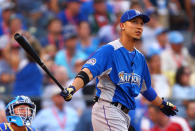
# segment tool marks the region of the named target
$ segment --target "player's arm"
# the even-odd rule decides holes
[[[88,79],[85,84],[84,80],[85,82],[85,78],[81,78],[81,77],[85,77],[86,76],[82,76],[80,77],[76,77],[73,82],[72,85],[73,86],[74,86],[76,90],[75,91],[79,90],[80,88],[84,87],[84,84],[85,86],[88,82]],[[90,81],[93,79],[93,75],[92,74],[88,68],[83,68],[85,69],[80,70],[86,73],[89,78],[89,82]]]
[[[72,95],[78,90],[83,87],[90,81],[97,76],[98,76],[108,68],[108,66],[107,65],[112,62],[112,59],[109,57],[111,56],[114,49],[111,45],[107,45],[103,46],[99,49],[97,51],[83,66],[81,71],[78,73],[73,82],[69,87],[65,89],[69,93],[61,92],[61,96],[63,96],[63,97],[66,101],[70,101],[72,99]]]
[[[66,101],[70,101],[72,99],[72,95],[81,88],[85,86],[89,81],[93,79],[93,75],[92,74],[88,68],[83,68],[77,75],[74,80],[72,84],[67,88],[65,89],[69,92],[66,94],[63,92],[61,92],[61,96],[63,96]]]
[[[172,116],[176,115],[176,112],[178,112],[178,108],[177,110],[176,106],[169,102],[164,100],[164,99],[159,97],[156,93],[154,89],[151,87],[148,89],[143,93],[141,94],[154,105],[158,106],[163,113],[168,116]]]
[[[151,80],[150,75],[147,64],[146,63],[145,61],[144,63],[144,70],[143,74],[144,78],[143,78],[145,83],[143,84],[146,86],[146,90],[143,92],[142,93],[143,96],[153,104],[159,107],[163,113],[167,115],[168,116],[173,115],[171,116],[176,115],[176,111],[177,113],[178,111],[176,107],[176,106],[171,103],[166,101],[162,98],[159,97],[154,89],[154,88],[151,87]]]

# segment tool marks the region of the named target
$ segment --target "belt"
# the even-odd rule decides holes
[[[110,102],[106,100],[102,100],[104,99],[101,100],[108,102],[113,105],[121,109],[124,113],[128,114],[129,110],[129,109],[120,103],[118,102]],[[97,96],[94,97],[94,102],[98,102],[98,101],[100,98]]]

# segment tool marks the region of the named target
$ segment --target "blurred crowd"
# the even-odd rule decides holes
[[[80,70],[88,58],[100,47],[113,40],[117,39],[120,35],[120,17],[122,13],[130,8],[139,10],[150,16],[150,22],[144,26],[142,39],[137,42],[136,48],[146,56],[151,75],[153,87],[160,96],[170,100],[179,108],[178,116],[169,118],[160,113],[158,109],[152,106],[141,96],[136,97],[137,105],[136,111],[130,111],[131,123],[136,129],[136,131],[164,130],[171,129],[175,126],[182,131],[195,130],[195,38],[195,0],[96,0],[0,0],[0,122],[6,122],[4,109],[7,103],[14,97],[18,95],[25,95],[31,97],[37,107],[37,114],[32,124],[39,131],[52,131],[56,130],[79,131],[92,131],[91,118],[91,107],[93,104],[93,98],[95,91],[95,81],[90,82],[86,87],[76,93],[71,102],[65,103],[63,99],[59,94],[60,90],[55,84],[47,75],[21,47],[17,43],[13,37],[16,32],[21,33],[29,42],[55,77],[65,88],[69,86],[75,76]]]

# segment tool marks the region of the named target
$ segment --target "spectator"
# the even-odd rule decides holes
[[[57,65],[64,66],[67,70],[68,78],[70,79],[74,78],[75,74],[75,68],[74,70],[75,62],[78,60],[85,60],[87,58],[86,54],[85,54],[81,51],[76,49],[76,45],[78,40],[78,36],[75,30],[72,26],[67,26],[64,31],[64,43],[65,48],[61,50],[58,51],[55,58],[55,62]]]
[[[171,91],[170,86],[166,77],[162,72],[161,69],[161,65],[160,50],[150,50],[150,53],[148,57],[149,71],[150,69],[152,83],[153,87],[156,91],[160,97],[162,97],[169,98],[171,94]]]
[[[191,100],[195,100],[195,87],[191,86],[190,85],[190,77],[191,73],[189,68],[185,66],[183,66],[179,68],[176,73],[175,80],[176,82],[174,86],[173,85],[172,97],[174,100],[177,107],[178,104],[178,108],[180,111],[178,112],[178,116],[179,115],[183,117],[185,117],[186,113],[185,115],[185,110],[184,106],[186,105],[187,101]]]
[[[91,36],[91,32],[89,23],[87,21],[83,21],[79,24],[78,29],[78,34],[79,40],[77,44],[77,50],[80,50],[85,53],[88,57],[94,53],[98,47],[99,45],[99,40],[95,37]]]
[[[176,31],[171,31],[168,35],[168,40],[170,44],[171,48],[169,48],[163,51],[161,55],[162,63],[162,68],[164,72],[174,72],[180,67],[183,65],[188,65],[188,61],[187,61],[189,57],[188,51],[184,46],[184,38],[182,34],[180,32]]]
[[[62,0],[42,0],[43,4],[41,5],[39,9],[41,12],[42,21],[42,25],[38,25],[43,27],[42,28],[44,29],[44,32],[43,32],[44,34],[39,34],[42,36],[39,38],[41,41],[43,36],[43,38],[45,37],[47,36],[44,36],[48,34],[48,30],[46,30],[45,29],[46,28],[48,29],[48,22],[49,24],[51,20],[56,18],[58,13],[60,12],[60,7],[61,3],[59,2]],[[41,43],[42,45],[42,42]]]
[[[13,13],[14,4],[10,2],[4,2],[1,9],[1,16],[0,20],[1,18],[0,25],[0,36],[5,34],[9,34],[9,22],[10,18]]]
[[[44,51],[42,52],[44,56],[44,52],[45,53],[46,57],[51,58],[49,59],[54,59],[56,54],[58,50],[57,50],[55,45],[50,45],[46,46],[42,51]]]
[[[94,103],[92,100],[94,99],[92,98],[95,92],[95,85],[96,84],[92,83],[90,84],[89,84],[85,87],[84,87],[82,91],[83,91],[83,93],[87,107],[83,112],[81,116],[80,117],[79,121],[76,127],[77,127],[75,131],[78,131],[79,128],[79,131],[93,131],[91,116],[92,107]]]
[[[80,2],[82,1],[78,0],[66,0],[67,3],[65,4],[67,4],[65,9],[61,11],[58,15],[58,17],[61,21],[63,25],[64,26],[68,25],[72,25],[77,26],[79,22],[83,20],[85,18],[81,15],[80,11],[80,7],[81,3]]]
[[[56,72],[55,71],[56,65],[54,61],[55,56],[57,52],[57,50],[55,46],[56,45],[54,45],[50,44],[52,45],[47,45],[46,47],[41,50],[41,54],[40,56],[43,61],[47,67],[51,72],[52,73]],[[43,71],[44,75],[43,80],[43,85],[44,87],[51,84],[51,81],[48,75],[44,72]]]
[[[41,8],[41,3],[38,7],[38,5],[32,8],[29,13],[25,16],[26,19],[25,20],[28,26],[28,29],[30,33],[39,39],[46,35],[46,32],[45,27],[46,27],[48,22],[50,18],[46,15],[44,13]]]
[[[106,2],[105,0],[94,0],[93,6],[94,10],[93,13],[88,16],[88,20],[90,24],[91,28],[93,34],[96,34],[99,30],[102,27],[106,25],[111,24],[114,22],[115,18],[115,17],[111,11],[110,13],[107,9]]]
[[[195,72],[195,66],[194,68],[195,62],[195,33],[192,39],[192,44],[191,42],[189,49],[188,47],[189,55],[190,55],[189,58],[189,67],[190,67],[192,72]],[[194,85],[195,85],[195,84],[194,83]]]
[[[195,66],[194,68],[195,62],[195,34],[194,34],[192,42],[189,48],[188,47],[189,55],[189,67],[192,72],[190,83],[190,85],[195,85]]]
[[[82,0],[83,4],[82,2],[81,8],[81,12],[83,15],[84,13],[86,17],[87,16],[88,19],[89,15],[93,14],[95,11],[94,4],[94,0]],[[107,12],[112,13],[114,13],[114,9],[113,6],[110,1],[105,0],[106,8]]]
[[[159,130],[168,131],[191,131],[191,129],[185,119],[181,117],[176,116],[170,117],[165,116],[160,110],[158,107],[151,105],[149,105],[148,109],[148,113],[150,120],[153,122],[154,126],[148,131],[161,131]]]
[[[32,58],[32,57],[27,54],[26,53],[26,58],[22,59],[21,60],[18,66],[17,70],[13,87],[13,91],[12,95],[14,96],[21,95],[25,95],[31,97],[32,99],[35,97],[34,101],[37,106],[37,113],[40,109],[40,98],[42,94],[43,76],[43,75],[40,69],[36,63]],[[39,55],[41,49],[40,44],[36,39],[30,36],[29,37],[29,38],[27,37],[31,45],[37,53]]]
[[[12,85],[15,78],[15,73],[13,69],[12,68],[10,61],[9,62],[10,57],[6,56],[10,51],[10,47],[9,46],[11,45],[4,45],[7,44],[2,41],[1,42],[0,47],[0,68],[1,66],[0,71],[0,88],[1,92],[0,93],[1,95],[10,96],[12,89]]]
[[[122,14],[120,12],[116,14],[116,18],[117,17],[115,22],[113,24],[109,24],[102,27],[100,29],[98,32],[98,36],[100,40],[101,44],[102,45],[103,45],[112,41],[118,38],[120,34],[120,19]]]
[[[64,87],[65,87],[68,80],[67,71],[65,67],[61,66],[55,66],[54,69],[56,71],[53,71],[53,74],[57,81]],[[51,91],[49,90],[52,88],[56,88],[56,85],[53,80],[50,79],[51,83],[50,81],[50,84],[45,87],[42,97],[43,98],[42,103],[42,107],[45,108],[51,106],[52,102],[51,103],[50,96],[47,94],[50,94]]]
[[[9,18],[9,22],[7,23],[9,23],[8,27],[9,25],[8,29],[9,27],[9,32],[8,32],[5,34],[1,36],[0,37],[0,41],[4,42],[1,44],[5,45],[10,44],[14,44],[17,42],[14,40],[14,36],[16,32],[22,32],[23,30],[22,25],[23,25],[21,20],[19,16],[15,14],[14,14]],[[9,55],[9,52],[8,53]]]
[[[143,48],[146,54],[148,53],[151,48],[158,48],[158,43],[156,37],[155,32],[157,28],[161,27],[161,26],[157,18],[158,18],[158,15],[156,10],[154,9],[152,10],[147,10],[146,13],[147,14],[150,16],[150,21],[145,25],[147,26],[144,26],[142,38],[143,40]]]
[[[53,105],[47,108],[41,110],[37,115],[32,123],[32,127],[36,128],[37,130],[38,131],[74,131],[76,127],[76,125],[78,121],[78,116],[76,112],[73,108],[68,107],[65,103],[64,99],[60,95],[60,90],[59,88],[55,86],[56,87],[50,87],[50,91],[48,95],[53,103]]]
[[[126,1],[122,0],[110,0],[109,2],[112,6],[114,10],[114,14],[115,12],[116,14],[120,12],[124,12],[129,9],[136,9],[134,8],[130,8],[130,4],[131,6],[134,1],[128,1],[124,0]]]
[[[195,111],[194,113],[195,107],[195,101],[189,101],[187,104],[186,108],[186,112],[187,116],[186,118],[192,128],[193,131],[195,131]]]
[[[192,32],[194,24],[193,19],[192,9],[193,9],[191,5],[192,5],[190,1],[192,0],[183,1],[181,0],[170,0],[168,4],[169,8],[170,20],[169,18],[170,28],[172,30],[191,30]]]
[[[45,10],[43,11],[46,13],[43,13],[49,16],[47,17],[51,17],[50,18],[57,15],[59,13],[60,9],[59,4],[61,3],[57,0],[43,0],[43,4],[45,4],[43,6]]]
[[[158,45],[158,48],[156,49],[160,49],[162,51],[168,48],[169,48],[169,46],[167,36],[167,32],[168,30],[164,28],[160,27],[156,29],[155,33]]]
[[[140,2],[136,0],[132,0],[130,5],[130,9],[135,9],[143,12]]]
[[[188,18],[188,25],[189,25],[187,30],[192,31],[193,32],[195,28],[194,21],[195,20],[194,15],[195,17],[194,11],[194,7],[195,3],[194,0],[189,0],[185,1],[184,5],[185,5],[184,9],[185,7],[185,13],[187,14]]]
[[[190,14],[188,16],[190,17],[191,14],[190,13],[192,13],[192,17],[189,19],[191,19],[190,22],[194,22],[195,20],[195,1],[193,0],[191,0],[190,4],[186,4],[188,5],[188,8],[192,8],[188,11],[191,12],[187,14]],[[195,30],[195,25],[193,24],[194,29],[192,30]],[[192,6],[189,6],[190,5]],[[190,28],[191,28],[191,27],[190,26]]]
[[[0,123],[6,122],[6,117],[5,110],[5,106],[4,102],[0,100]]]
[[[17,0],[17,8],[18,6],[17,10],[23,14],[24,14],[24,16],[28,15],[29,13],[30,12],[37,7],[40,7],[42,3],[42,0],[35,0],[37,1],[31,0],[27,0],[29,1],[23,0]]]
[[[130,113],[129,111],[129,115],[131,116],[131,124],[136,130],[137,131],[146,131],[143,129],[149,129],[148,126],[149,125],[143,122],[143,120],[144,122],[147,116],[147,110],[149,102],[149,101],[144,98],[144,97],[140,95],[141,96],[139,96],[135,99],[136,101],[135,100],[136,104],[136,108],[138,109],[134,110],[133,109]]]
[[[48,23],[47,28],[47,33],[46,37],[45,37],[40,40],[42,47],[44,47],[48,45],[54,45],[57,50],[61,49],[65,46],[63,46],[64,44],[62,30],[62,24],[60,20],[56,18],[51,19]]]

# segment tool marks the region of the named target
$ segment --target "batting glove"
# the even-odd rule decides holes
[[[179,111],[178,110],[176,106],[171,103],[164,100],[164,99],[163,97],[163,102],[162,103],[163,107],[159,109],[164,113],[164,114],[168,116],[173,116],[177,114],[175,113]]]
[[[65,93],[65,91],[63,91],[59,94],[64,98],[65,101],[69,101],[73,98],[72,97],[76,90],[74,86],[71,86],[65,89],[66,91],[68,93]]]

